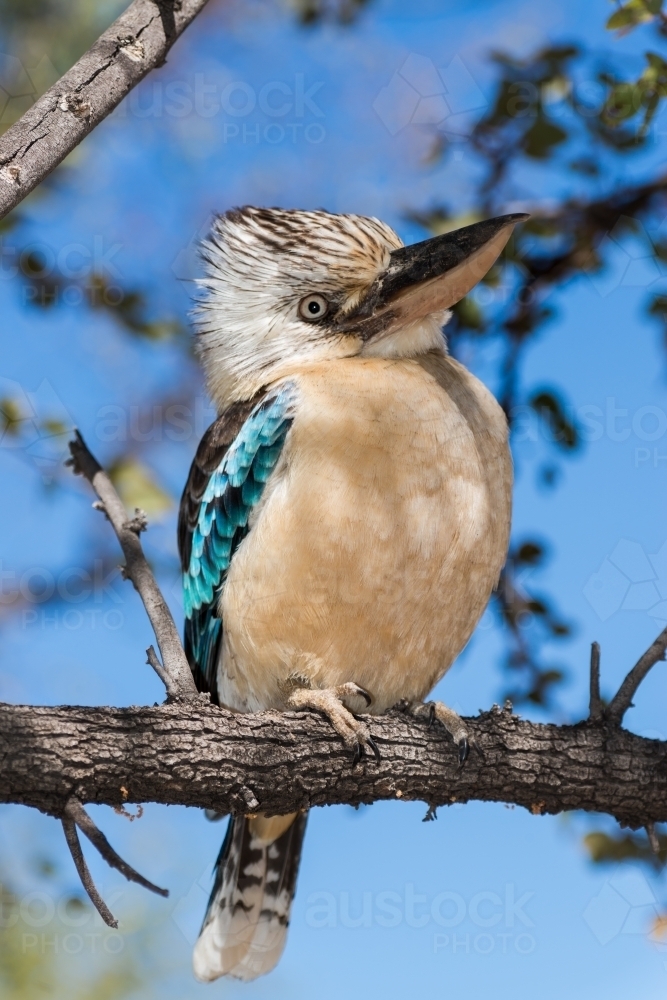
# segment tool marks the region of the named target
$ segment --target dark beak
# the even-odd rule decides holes
[[[387,336],[397,330],[428,315],[446,310],[462,299],[489,271],[507,243],[515,225],[529,218],[528,214],[516,213],[491,219],[393,251],[386,271],[377,278],[365,296],[352,312],[340,317],[333,326],[336,332],[354,333],[366,340]]]

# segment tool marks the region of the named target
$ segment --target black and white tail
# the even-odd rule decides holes
[[[270,971],[277,964],[284,947],[307,817],[307,812],[284,816],[232,817],[216,864],[214,885],[200,934],[194,949],[193,964],[195,976],[202,981],[210,981],[226,974],[242,980],[251,980]]]

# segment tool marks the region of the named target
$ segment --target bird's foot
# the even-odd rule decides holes
[[[471,746],[483,757],[483,752],[474,738],[470,737],[467,728],[458,714],[443,703],[438,701],[421,703],[412,703],[406,706],[407,710],[416,717],[428,717],[429,727],[436,721],[440,722],[452,737],[458,748],[459,767],[463,766],[468,758]]]
[[[298,686],[287,697],[287,707],[298,710],[311,709],[321,712],[326,715],[333,727],[349,749],[353,751],[353,764],[357,763],[369,749],[380,759],[379,750],[366,724],[354,717],[353,712],[362,712],[370,706],[372,698],[368,692],[351,681],[336,687],[321,689]]]

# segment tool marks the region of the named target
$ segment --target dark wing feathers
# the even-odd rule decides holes
[[[218,604],[225,577],[235,551],[247,533],[250,514],[278,460],[293,417],[294,385],[287,383],[248,402],[234,404],[214,422],[203,437],[193,462],[180,505],[178,532],[178,541],[183,573],[185,620],[185,649],[198,689],[210,692],[213,700],[218,701],[216,678],[222,635],[222,623],[218,615]]]

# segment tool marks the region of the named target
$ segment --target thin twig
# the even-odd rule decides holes
[[[81,882],[88,896],[105,923],[112,928],[118,928],[118,922],[104,902],[95,885],[83,855],[75,823],[69,816],[63,816],[62,821],[64,835]]]
[[[135,0],[65,75],[61,78],[15,123],[0,138],[0,218],[22,201],[122,100],[153,68],[163,64],[172,45],[206,4],[207,0]]]
[[[595,721],[602,719],[604,712],[604,707],[600,695],[600,646],[598,642],[594,641],[591,646],[590,663],[590,692],[589,715],[590,720]]]
[[[629,672],[622,683],[617,693],[607,707],[604,714],[606,719],[616,725],[620,725],[626,711],[631,707],[633,697],[642,681],[653,666],[658,662],[665,659],[665,653],[667,649],[667,626],[654,641]]]
[[[197,698],[198,694],[173,617],[161,592],[143,552],[139,536],[146,527],[146,518],[138,509],[133,519],[129,520],[124,506],[109,477],[104,471],[87,447],[80,433],[76,429],[74,439],[68,443],[72,458],[68,462],[76,473],[84,476],[92,486],[99,499],[95,506],[104,512],[116,533],[126,560],[124,574],[134,585],[142,600],[155,634],[162,658],[162,678],[166,686],[168,697],[173,700]]]
[[[164,684],[168,692],[170,688],[170,681],[168,675],[161,664],[153,646],[151,644],[146,651],[147,655],[147,662],[155,671]]]
[[[64,808],[64,817],[68,818],[78,826],[109,865],[119,871],[130,881],[136,882],[151,891],[165,897],[169,895],[168,890],[158,887],[142,876],[118,855],[109,843],[105,835],[99,830],[78,799],[72,795]]]

